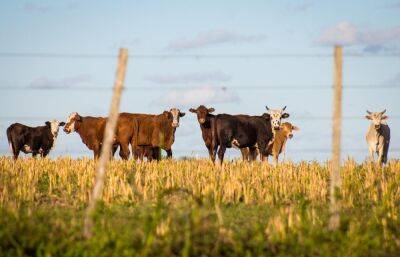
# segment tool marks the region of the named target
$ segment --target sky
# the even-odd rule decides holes
[[[130,55],[120,110],[125,112],[160,113],[175,106],[186,112],[176,133],[173,149],[175,157],[189,156],[200,157],[207,155],[196,116],[187,110],[202,104],[216,109],[215,113],[244,114],[259,115],[265,112],[265,107],[278,108],[286,106],[290,117],[286,120],[301,128],[287,144],[286,158],[296,161],[307,160],[325,161],[330,157],[333,71],[333,46],[338,43],[344,47],[343,82],[343,102],[342,157],[363,161],[368,154],[365,136],[369,123],[365,118],[366,110],[377,111],[387,109],[388,123],[392,131],[389,158],[398,158],[400,153],[400,1],[357,1],[203,1],[10,1],[0,0],[0,155],[10,155],[5,131],[10,124],[17,122],[36,127],[51,119],[66,120],[70,113],[77,112],[83,116],[106,116],[108,112],[117,62],[118,48],[127,47]],[[68,135],[62,132],[58,137],[56,147],[50,154],[51,158],[68,155],[75,157],[93,156],[76,133]],[[236,149],[229,149],[226,156],[233,158],[240,154]]]

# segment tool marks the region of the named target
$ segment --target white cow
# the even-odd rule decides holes
[[[367,132],[366,137],[367,142],[369,149],[371,160],[374,160],[374,153],[378,154],[378,163],[381,165],[387,163],[387,158],[390,140],[390,129],[386,122],[388,118],[384,113],[387,111],[385,110],[381,112],[377,112],[373,113],[367,110],[368,115],[365,116],[367,119],[372,121]]]

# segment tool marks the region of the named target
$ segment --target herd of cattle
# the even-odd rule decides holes
[[[259,116],[220,114],[212,114],[215,110],[202,105],[195,109],[191,107],[189,111],[197,115],[203,139],[208,151],[211,161],[215,162],[217,154],[220,163],[222,163],[227,148],[240,148],[244,160],[253,161],[259,156],[262,161],[267,160],[269,155],[274,157],[274,163],[278,163],[278,157],[284,150],[287,139],[292,138],[293,132],[300,129],[287,122],[281,123],[282,119],[288,118],[289,114],[285,111],[286,107],[279,109],[270,109],[266,106],[267,112]],[[122,159],[127,160],[130,155],[130,148],[135,159],[161,160],[161,149],[165,150],[168,158],[172,158],[172,148],[175,138],[175,131],[179,126],[180,118],[186,115],[175,107],[169,111],[165,111],[161,114],[156,115],[150,114],[120,113],[113,141],[112,155],[120,148],[119,154]],[[67,122],[60,122],[56,120],[46,122],[45,126],[31,127],[18,123],[11,124],[7,130],[7,138],[15,160],[21,151],[26,154],[30,153],[34,156],[39,155],[45,158],[54,147],[60,126],[64,128],[64,132],[68,134],[72,132],[78,133],[82,141],[94,154],[96,160],[100,155],[107,118],[99,117],[82,116],[75,112],[68,117]],[[385,111],[373,113],[367,111],[366,118],[372,121],[366,137],[372,160],[377,153],[379,164],[386,163],[390,139],[390,129],[386,123],[387,117]]]

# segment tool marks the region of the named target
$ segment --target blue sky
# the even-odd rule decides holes
[[[119,47],[127,47],[132,55],[129,60],[125,91],[120,110],[130,112],[159,113],[172,107],[178,107],[186,111],[203,103],[216,109],[216,113],[237,113],[262,114],[266,105],[275,108],[286,106],[291,116],[288,120],[301,128],[287,146],[287,157],[296,160],[324,160],[329,158],[331,126],[330,119],[332,103],[332,57],[317,57],[209,58],[162,58],[157,55],[192,56],[283,54],[331,54],[333,43],[344,44],[344,87],[344,105],[343,116],[352,118],[343,120],[343,140],[344,156],[350,155],[360,161],[366,157],[367,149],[364,137],[369,122],[363,118],[366,110],[377,111],[386,108],[392,130],[391,157],[398,157],[400,145],[400,110],[398,101],[400,90],[400,57],[389,57],[400,53],[400,1],[304,1],[60,1],[0,1],[0,53],[35,53],[116,55]],[[4,129],[16,121],[30,125],[40,125],[51,118],[66,119],[70,112],[78,111],[81,115],[106,116],[114,78],[117,58],[79,58],[59,57],[55,58],[11,57],[0,55],[0,127],[0,154],[9,154]],[[195,116],[187,111],[176,134],[175,152],[177,156],[188,155],[205,156],[206,152]],[[91,154],[81,142],[77,134],[69,135],[61,133],[52,156],[64,155],[85,156]],[[228,154],[232,158],[238,151],[230,150]],[[156,56],[152,58],[142,58],[146,54]],[[363,57],[349,56],[360,53]]]

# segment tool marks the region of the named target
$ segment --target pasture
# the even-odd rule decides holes
[[[227,162],[223,169],[213,165],[206,159],[173,160],[139,163],[132,160],[126,161],[113,160],[108,165],[103,196],[94,216],[95,224],[93,238],[85,239],[83,235],[83,216],[93,184],[96,162],[89,159],[41,159],[23,158],[14,162],[10,157],[0,157],[0,256],[323,256],[400,256],[400,160],[391,160],[383,169],[369,163],[360,164],[348,159],[341,168],[342,183],[339,198],[341,220],[339,229],[334,231],[328,230],[329,210],[329,163],[305,162],[280,164],[276,167],[258,162],[250,163],[239,161]]]

